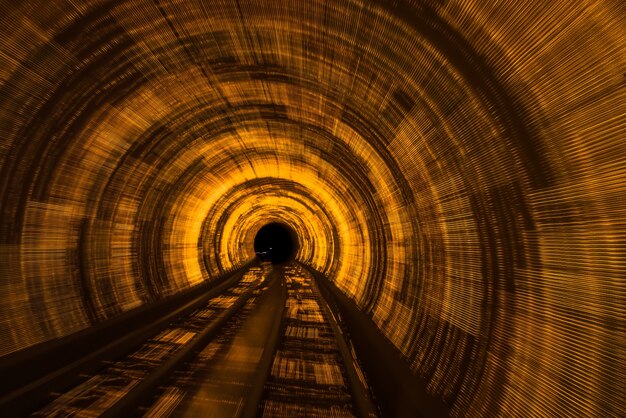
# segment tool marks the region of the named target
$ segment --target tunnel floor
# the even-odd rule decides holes
[[[243,308],[240,316],[231,320],[226,326],[227,330],[207,346],[174,384],[167,387],[162,393],[172,394],[184,387],[188,390],[184,396],[180,394],[181,401],[172,412],[172,416],[205,416],[210,413],[211,417],[235,417],[257,380],[257,369],[267,341],[272,329],[281,313],[284,302],[283,289],[284,283],[279,276],[278,268],[268,274],[267,282],[247,303]],[[149,411],[161,410],[161,403],[170,401],[172,396],[161,395]]]
[[[84,375],[85,381],[62,393],[50,394],[54,399],[34,412],[33,416],[95,415],[106,416],[133,416],[290,417],[331,416],[335,417],[380,416],[351,343],[340,329],[343,327],[323,296],[312,273],[294,262],[280,265],[263,263],[248,269],[237,283],[189,314],[181,317],[161,332],[147,339],[143,344],[90,375]]]

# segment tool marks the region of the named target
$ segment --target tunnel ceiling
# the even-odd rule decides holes
[[[620,1],[571,2],[395,1],[63,1],[3,1],[0,7],[0,154],[1,256],[0,356],[64,336],[224,274],[254,259],[253,237],[264,224],[275,222],[290,226],[298,235],[297,259],[323,272],[376,323],[434,395],[443,397],[455,416],[584,415],[625,415],[625,313],[626,71],[626,9]]]

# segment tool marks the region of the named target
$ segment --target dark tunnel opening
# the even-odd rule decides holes
[[[298,246],[298,241],[295,232],[289,227],[283,224],[274,222],[263,226],[256,234],[254,242],[254,247],[257,257],[262,261],[269,261],[275,264],[283,263],[293,258]]]

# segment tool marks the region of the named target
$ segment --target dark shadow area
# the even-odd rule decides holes
[[[294,231],[287,225],[280,223],[269,223],[261,228],[255,236],[254,245],[255,252],[258,258],[262,261],[269,261],[275,264],[283,263],[293,258],[298,247],[297,237]]]

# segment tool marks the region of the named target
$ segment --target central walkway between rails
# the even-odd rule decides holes
[[[189,375],[181,378],[189,383],[183,400],[176,407],[172,415],[193,417],[210,416],[215,418],[239,416],[258,382],[259,365],[269,337],[280,322],[285,301],[284,292],[284,281],[282,277],[282,270],[276,267],[269,272],[267,288],[263,288],[258,296],[251,298],[243,309],[242,315],[235,318],[225,327],[225,331],[199,354]]]

